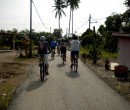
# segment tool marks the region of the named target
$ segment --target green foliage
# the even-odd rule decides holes
[[[116,53],[111,52],[101,51],[101,58],[103,59],[116,58],[117,58],[117,53],[115,52]]]
[[[100,48],[96,47],[97,46],[92,46],[92,48],[90,48],[89,53],[89,54],[93,60],[93,62],[95,65],[98,59],[99,61],[99,59],[101,55],[101,53]]]
[[[62,37],[62,29],[54,29],[53,35],[58,39]]]
[[[122,15],[120,14],[114,14],[113,16],[109,16],[107,17],[105,22],[106,28],[107,30],[112,31],[116,31],[116,32],[120,30],[121,25],[122,21]]]
[[[66,16],[65,12],[62,10],[67,7],[64,1],[62,0],[54,0],[54,2],[55,2],[53,7],[55,8],[54,11],[56,11],[55,16],[56,19],[58,15],[59,25],[59,31],[60,29],[60,20],[62,16],[62,13]]]
[[[10,48],[10,46],[2,45],[4,46],[0,46],[0,50],[9,50]]]
[[[2,88],[0,88],[2,92],[0,96],[0,110],[5,110],[6,108],[9,104],[12,98],[12,93],[13,89],[12,85],[7,83],[8,84],[3,83],[5,84],[0,86]]]
[[[80,50],[80,55],[84,53],[87,54],[89,54],[88,49],[85,47],[81,47]]]

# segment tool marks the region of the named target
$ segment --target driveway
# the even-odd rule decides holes
[[[46,77],[44,82],[41,82],[40,79],[38,61],[35,65],[34,63],[32,70],[30,70],[29,74],[29,78],[18,88],[17,93],[18,94],[16,98],[15,98],[7,109],[8,110],[130,110],[130,103],[126,101],[123,97],[118,94],[107,85],[100,79],[87,67],[79,60],[79,65],[78,72],[76,73],[70,70],[70,64],[69,51],[67,54],[67,63],[63,65],[60,56],[56,55],[54,60],[49,56],[50,69],[49,71],[50,75]]]

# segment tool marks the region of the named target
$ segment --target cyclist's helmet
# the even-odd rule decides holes
[[[44,41],[45,39],[44,35],[43,37],[42,35],[40,38],[41,41]]]

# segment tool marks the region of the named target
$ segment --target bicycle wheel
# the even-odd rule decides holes
[[[77,71],[78,66],[76,58],[74,58],[74,62],[73,66],[74,72],[78,72]]]
[[[40,76],[42,82],[44,79],[44,62],[40,67]]]

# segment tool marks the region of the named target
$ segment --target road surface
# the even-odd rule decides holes
[[[50,75],[46,77],[45,81],[43,82],[40,81],[39,70],[39,68],[38,63],[34,64],[32,70],[30,70],[29,74],[29,78],[18,88],[17,92],[18,94],[16,98],[15,98],[7,109],[8,110],[130,110],[130,103],[126,101],[123,97],[118,94],[107,85],[100,79],[87,67],[79,60],[79,66],[77,74],[70,70],[70,66],[69,51],[67,54],[67,63],[63,65],[60,56],[56,55],[54,60],[49,57],[50,69],[49,71]]]

